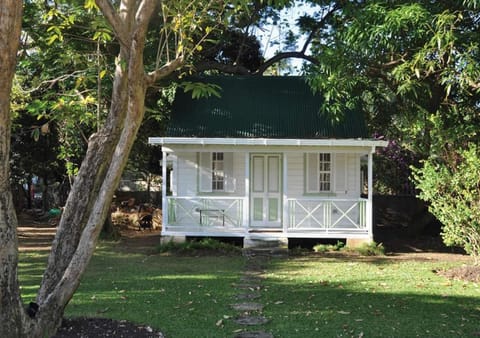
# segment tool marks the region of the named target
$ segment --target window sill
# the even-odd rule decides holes
[[[237,196],[239,195],[234,192],[220,191],[217,191],[213,192],[197,192],[197,196],[207,196],[205,197],[212,196]]]
[[[337,194],[333,192],[317,192],[313,193],[313,192],[311,193],[304,193],[303,196],[306,197],[337,197]]]

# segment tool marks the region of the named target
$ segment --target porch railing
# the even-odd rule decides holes
[[[167,197],[168,205],[168,212],[167,221],[169,226],[189,226],[212,227],[239,228],[243,226],[243,212],[244,198],[240,197]]]
[[[367,199],[326,199],[302,198],[300,199],[288,199],[288,213],[289,217],[288,230],[299,230],[352,231],[367,231],[366,211]]]

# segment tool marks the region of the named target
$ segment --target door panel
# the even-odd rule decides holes
[[[253,198],[253,220],[255,221],[259,221],[259,222],[263,221],[263,198]]]
[[[254,228],[281,228],[281,217],[282,213],[281,206],[282,191],[281,182],[282,171],[281,166],[281,155],[277,154],[251,154],[251,179],[252,183],[251,190],[251,226]]]
[[[260,156],[254,156],[253,159],[253,192],[259,193],[263,193],[264,191],[264,161],[262,157]]]

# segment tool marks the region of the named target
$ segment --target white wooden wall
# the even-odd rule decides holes
[[[334,185],[334,196],[326,193],[326,197],[349,198],[356,198],[360,197],[360,154],[340,153],[337,154],[333,153],[334,162],[333,175]],[[304,153],[287,153],[288,179],[287,198],[298,198],[305,197],[305,180],[304,176],[306,172],[305,167],[305,158]]]
[[[173,166],[174,184],[172,191],[174,196],[198,196],[198,152],[182,152],[177,154],[177,159]],[[245,196],[245,153],[239,152],[235,152],[233,155],[233,170],[235,179],[235,192],[228,195],[237,196]]]
[[[333,183],[334,191],[334,195],[329,197],[346,198],[358,198],[360,194],[360,155],[349,153],[333,153],[334,165]],[[172,191],[174,196],[198,196],[198,152],[182,152],[177,154],[176,160],[173,165],[173,182]],[[303,152],[289,152],[287,155],[288,181],[286,190],[288,198],[298,198],[305,197],[305,157]],[[234,152],[233,161],[234,176],[236,176],[234,196],[245,196],[245,153],[241,152]]]
[[[198,186],[197,182],[198,178],[197,165],[197,152],[186,153],[188,152],[177,153],[177,164],[173,166],[174,174],[176,177],[175,181],[177,184],[176,190],[173,186],[174,196],[196,196],[197,194]]]

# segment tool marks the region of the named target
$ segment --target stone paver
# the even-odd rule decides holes
[[[265,324],[269,321],[268,320],[266,317],[262,316],[242,316],[237,318],[236,319],[235,317],[234,322],[240,325],[260,325]]]
[[[259,300],[261,297],[262,284],[270,256],[262,251],[260,255],[254,251],[250,251],[245,255],[246,262],[243,274],[240,278],[238,283],[232,283],[232,286],[240,292],[234,297],[241,302],[230,305],[233,309],[239,312],[239,316],[233,319],[236,324],[247,327],[262,325],[270,320],[261,314],[264,306]],[[234,338],[271,338],[275,337],[271,333],[258,330],[254,331],[246,330],[235,334]],[[255,299],[255,303],[251,301]]]
[[[234,337],[235,338],[271,338],[275,337],[270,333],[261,331],[244,331],[246,332],[241,332],[236,334]]]
[[[259,303],[247,302],[246,303],[242,303],[232,304],[231,306],[234,310],[241,311],[262,311],[264,307],[264,305]]]
[[[261,297],[261,294],[257,292],[252,292],[248,293],[241,293],[236,295],[235,298],[238,300],[244,300],[249,299],[251,300],[256,299]]]

